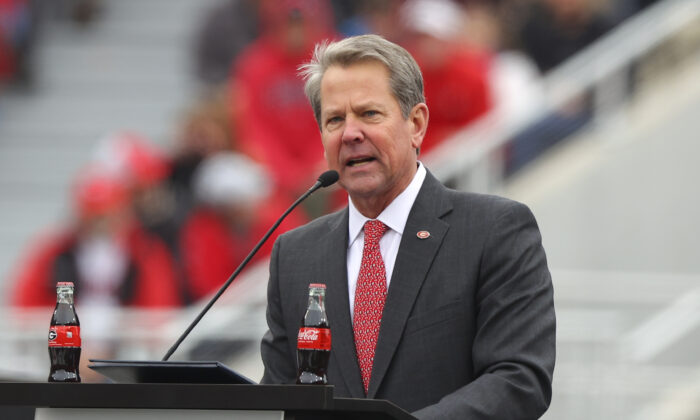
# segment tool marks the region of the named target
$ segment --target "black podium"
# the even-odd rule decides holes
[[[166,419],[170,420],[189,419],[311,420],[332,419],[393,420],[412,420],[413,416],[388,401],[360,399],[333,398],[333,386],[262,385],[188,384],[151,384],[27,383],[5,382],[0,384],[0,418],[33,418],[39,420],[90,419],[97,418],[101,420],[124,419]]]

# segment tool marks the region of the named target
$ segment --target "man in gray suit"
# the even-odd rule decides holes
[[[338,397],[387,399],[423,419],[536,419],[549,407],[555,355],[555,320],[551,280],[536,221],[526,206],[503,198],[453,191],[442,186],[416,158],[428,124],[428,109],[425,103],[421,72],[412,57],[402,48],[375,35],[364,35],[317,47],[312,61],[303,68],[308,96],[318,122],[329,168],[340,172],[340,184],[349,194],[349,207],[280,236],[271,256],[267,319],[269,328],[260,347],[265,368],[263,383],[295,383],[297,373],[296,358],[297,332],[306,308],[309,283],[327,283],[326,308],[332,332],[332,349],[327,375]],[[379,307],[367,311],[365,253],[369,253],[363,226],[367,220],[379,220],[386,231],[379,235],[380,261],[369,278],[382,278]],[[377,335],[362,329],[368,313],[380,313]],[[373,337],[368,348],[364,337]]]

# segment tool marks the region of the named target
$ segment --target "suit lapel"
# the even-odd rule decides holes
[[[428,173],[409,215],[403,234],[383,313],[368,395],[369,399],[374,397],[385,375],[401,338],[405,325],[427,273],[450,226],[439,218],[451,210],[451,206],[447,203],[445,188],[438,180]],[[418,231],[427,231],[431,235],[423,240],[417,236]]]
[[[325,261],[322,279],[326,280],[327,286],[326,308],[332,333],[332,349],[331,354],[332,362],[336,364],[349,392],[353,398],[364,398],[365,396],[356,356],[352,324],[350,316],[347,273],[348,213],[347,209],[336,218],[329,222],[330,232],[322,241],[320,248],[325,255],[320,261]]]

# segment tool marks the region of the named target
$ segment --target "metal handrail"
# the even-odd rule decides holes
[[[611,92],[620,89],[611,89],[608,82],[627,84],[627,79],[617,77],[646,54],[681,31],[700,18],[700,2],[696,0],[666,0],[655,4],[632,17],[543,77],[543,100],[533,105],[534,109],[528,118],[517,121],[504,121],[498,114],[498,110],[493,110],[474,123],[445,140],[421,158],[439,179],[459,189],[485,192],[492,191],[500,186],[503,180],[501,161],[495,154],[510,142],[514,136],[546,115],[564,106],[585,92],[592,91],[595,95],[595,116],[609,115],[607,102],[620,103],[620,98],[611,98]]]

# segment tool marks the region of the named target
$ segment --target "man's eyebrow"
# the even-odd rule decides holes
[[[341,108],[339,107],[327,107],[329,108],[325,108],[321,109],[321,116],[325,117],[326,116],[331,115],[335,115],[341,112]]]
[[[379,102],[372,100],[367,100],[369,101],[358,103],[357,107],[361,109],[372,108],[378,108],[382,109],[386,107]]]
[[[387,107],[380,102],[372,100],[367,100],[369,101],[359,103],[351,108],[358,110],[364,110],[373,108],[376,109],[383,110]],[[321,115],[323,116],[334,115],[343,112],[343,107],[328,106],[327,108],[321,108]]]

